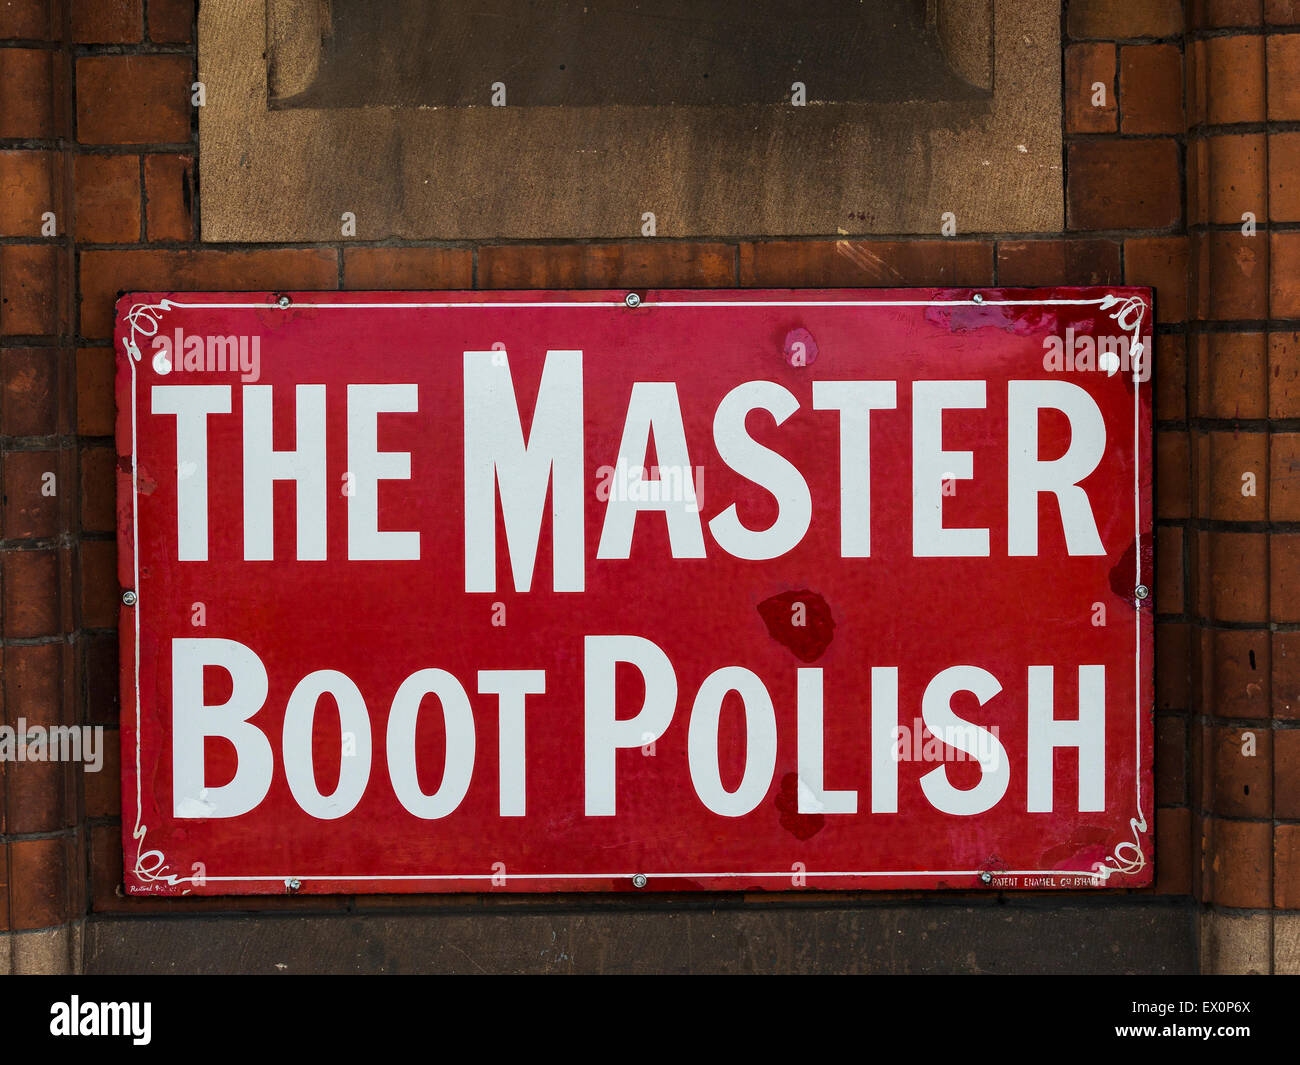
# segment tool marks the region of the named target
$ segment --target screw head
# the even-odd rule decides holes
[[[128,589],[123,592],[121,596],[121,600],[124,605],[130,607],[135,606],[138,600],[137,594],[134,590]]]
[[[985,884],[990,884],[993,879],[992,873],[988,871],[985,871],[980,874],[980,881]]]
[[[287,294],[283,294],[278,297],[277,304],[281,309],[288,308],[291,304],[291,299]]]
[[[632,881],[633,885],[638,889],[643,888],[648,884],[648,878],[643,874],[637,874],[633,876]]]
[[[301,881],[297,878],[290,878],[285,880],[285,886],[290,891],[296,891],[300,889],[301,885]]]
[[[1139,584],[1135,590],[1136,599],[1143,600],[1149,597],[1150,591],[1148,587],[1144,584]]]
[[[984,296],[979,293],[975,293],[972,297],[973,301],[978,304],[984,302]]]
[[[628,307],[633,308],[638,307],[641,303],[641,297],[636,292],[629,292],[625,297],[625,303]]]

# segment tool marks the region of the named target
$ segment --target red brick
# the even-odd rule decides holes
[[[1214,332],[1201,334],[1196,337],[1198,387],[1194,409],[1200,417],[1240,419],[1263,418],[1267,416],[1267,343],[1265,333],[1228,333]]]
[[[1300,433],[1273,433],[1269,438],[1269,521],[1300,521]]]
[[[1185,41],[1184,54],[1184,87],[1186,120],[1189,131],[1204,124],[1208,109],[1208,89],[1206,78],[1208,62],[1203,41]],[[1190,166],[1195,139],[1188,141],[1188,161]],[[1188,175],[1189,193],[1193,190],[1190,170]]]
[[[1103,239],[999,241],[997,245],[997,284],[1004,286],[1087,285],[1115,284],[1121,280],[1120,246],[1117,242]]]
[[[39,150],[0,150],[0,237],[42,237],[43,215],[49,212],[55,213],[57,227],[61,233],[67,226],[58,216],[62,201],[56,190],[60,169],[58,152]]]
[[[0,0],[0,39],[58,40],[59,35],[59,10],[48,0]]]
[[[77,62],[77,129],[79,142],[90,144],[124,144],[177,143],[189,141],[191,132],[191,85],[194,79],[192,59],[178,55],[109,55],[82,57]]]
[[[88,723],[113,724],[118,722],[120,701],[118,680],[119,668],[118,636],[114,633],[106,634],[89,633],[84,636],[84,666],[86,702],[85,719]]]
[[[1264,0],[1188,0],[1188,23],[1198,29],[1215,29],[1256,27],[1262,25]]]
[[[642,243],[636,244],[568,245],[515,245],[482,247],[479,252],[478,285],[485,289],[580,288],[656,288],[726,286],[734,284],[734,247],[720,244]]]
[[[125,897],[122,887],[124,876],[120,825],[95,825],[90,828],[90,871],[91,911],[96,912],[110,912],[132,906],[134,901]]]
[[[1300,34],[1274,34],[1267,38],[1268,101],[1267,116],[1270,121],[1294,121],[1300,119]]]
[[[1271,621],[1286,623],[1300,622],[1300,597],[1295,593],[1300,587],[1300,533],[1274,533],[1269,536],[1270,613]]]
[[[67,882],[72,871],[69,860],[69,843],[66,837],[18,840],[10,842],[10,905],[11,925],[14,930],[47,928],[64,923],[69,917]]]
[[[1279,729],[1273,733],[1274,761],[1274,800],[1273,817],[1284,819],[1300,819],[1300,729]]]
[[[1272,663],[1271,686],[1273,715],[1280,720],[1300,720],[1300,631],[1272,632]]]
[[[102,768],[97,772],[84,772],[85,812],[87,817],[115,817],[121,814],[121,801],[120,738],[115,729],[104,733]]]
[[[1174,140],[1161,138],[1136,140],[1087,140],[1071,142],[1068,147],[1067,166],[1068,178],[1067,203],[1069,229],[1157,229],[1175,225],[1180,221],[1182,201],[1178,146]]]
[[[1150,286],[1156,290],[1155,307],[1157,320],[1160,324],[1181,322],[1187,318],[1188,281],[1188,246],[1186,237],[1160,237],[1156,238],[1137,238],[1124,241],[1125,277],[1128,284]]]
[[[1186,759],[1187,732],[1186,722],[1182,717],[1164,716],[1156,719],[1156,782],[1157,802],[1161,804],[1184,804],[1187,799]]]
[[[1190,612],[1201,617],[1210,617],[1213,613],[1213,590],[1210,578],[1211,568],[1211,554],[1210,533],[1200,530],[1193,532],[1189,530],[1190,556],[1188,577],[1192,607]],[[1198,680],[1195,686],[1196,708],[1204,709],[1204,693],[1208,690],[1211,660],[1202,646],[1206,634],[1202,631],[1201,635],[1192,637],[1194,657],[1193,671]]]
[[[1116,66],[1116,46],[1110,43],[1088,43],[1068,46],[1065,51],[1065,74],[1064,91],[1067,133],[1104,133],[1117,131]],[[1103,88],[1102,103],[1096,103],[1099,83]]]
[[[1184,577],[1182,528],[1175,526],[1159,526],[1156,531],[1156,576],[1155,583],[1157,612],[1163,614],[1181,614],[1184,608]]]
[[[0,373],[4,389],[0,397],[0,421],[6,434],[14,437],[55,435],[66,429],[64,405],[61,401],[60,374],[60,351],[53,348],[8,348],[0,350]]]
[[[1234,817],[1269,817],[1272,805],[1272,732],[1266,728],[1219,728],[1213,729],[1214,756],[1214,777],[1211,809],[1218,814]]]
[[[1162,45],[1123,46],[1120,51],[1120,95],[1123,132],[1129,134],[1184,133],[1182,58],[1181,49],[1174,45]]]
[[[1300,221],[1300,132],[1281,132],[1268,135],[1268,186],[1269,216],[1272,220],[1289,222]]]
[[[80,486],[81,490],[81,527],[83,531],[113,532],[116,528],[116,466],[114,449],[108,447],[82,448],[81,455]]]
[[[1190,629],[1186,623],[1161,621],[1156,623],[1156,680],[1155,689],[1156,705],[1158,709],[1187,709],[1189,704],[1190,667]]]
[[[149,0],[149,20],[148,35],[151,42],[174,44],[191,42],[195,0]]]
[[[1187,809],[1160,808],[1157,812],[1155,820],[1155,856],[1156,878],[1153,886],[1155,893],[1163,895],[1185,895],[1191,892],[1191,871],[1192,867],[1190,813]]]
[[[60,491],[72,491],[72,485],[64,483],[60,468],[60,453],[55,451],[10,451],[3,456],[4,486],[3,526],[5,539],[53,537],[60,531]]]
[[[761,287],[813,287],[917,285],[991,286],[994,265],[993,244],[985,242],[961,241],[771,241],[741,244],[740,251],[740,284]]]
[[[285,290],[291,291],[334,288],[337,281],[337,254],[329,248],[279,248],[248,251],[229,251],[206,248],[198,250],[152,250],[90,251],[81,253],[81,319],[83,336],[108,337],[112,332],[116,293],[120,291]]]
[[[1208,713],[1221,718],[1250,718],[1267,719],[1270,715],[1269,701],[1270,643],[1268,630],[1224,629],[1207,629],[1203,631],[1208,679],[1204,686],[1209,700],[1204,708]]]
[[[0,559],[0,571],[3,575],[4,633],[5,637],[32,637],[54,635],[59,632],[59,576],[58,557],[53,550],[8,550]]]
[[[1190,25],[1198,29],[1214,29],[1259,26],[1262,22],[1262,12],[1263,0],[1189,0],[1188,19]]]
[[[1233,622],[1261,622],[1267,620],[1266,603],[1267,544],[1265,535],[1257,533],[1212,532],[1208,534],[1210,586],[1208,603],[1202,604],[1202,613],[1218,621]]]
[[[75,159],[76,238],[79,242],[96,243],[135,243],[140,237],[140,161],[136,156],[78,155]]]
[[[9,831],[16,834],[56,831],[74,825],[77,800],[73,771],[81,769],[67,762],[24,762],[8,766],[6,784],[8,804],[7,817]]]
[[[79,350],[76,355],[77,395],[77,430],[79,434],[89,436],[108,436],[114,433],[115,408],[114,389],[115,359],[112,348],[88,348]]]
[[[1268,822],[1235,821],[1212,818],[1207,823],[1209,837],[1206,855],[1210,899],[1217,905],[1241,908],[1266,908],[1271,904],[1269,886],[1272,861],[1272,825]]]
[[[1264,232],[1250,238],[1235,231],[1199,233],[1193,236],[1193,274],[1195,301],[1201,318],[1209,320],[1249,320],[1267,318],[1269,292],[1268,283],[1269,247]]]
[[[0,333],[7,335],[27,335],[52,334],[58,331],[57,298],[56,294],[59,271],[58,248],[52,245],[0,245]]]
[[[1163,518],[1185,518],[1191,515],[1190,468],[1189,442],[1186,432],[1162,431],[1156,434],[1156,468],[1158,472],[1156,508],[1157,516]]]
[[[1189,790],[1191,807],[1199,812],[1203,812],[1209,807],[1212,790],[1213,753],[1212,731],[1211,726],[1197,719],[1189,721]]]
[[[1264,0],[1264,7],[1265,21],[1271,25],[1293,25],[1300,24],[1300,0]]]
[[[54,138],[57,134],[55,100],[54,63],[57,53],[44,49],[2,48],[0,52],[0,138]]]
[[[1197,137],[1189,137],[1185,144],[1185,179],[1186,219],[1188,225],[1205,224],[1208,219],[1208,153],[1208,149],[1204,139]]]
[[[1280,909],[1300,909],[1300,825],[1277,825],[1274,829],[1274,906]]]
[[[1200,438],[1202,449],[1199,468],[1205,473],[1207,481],[1203,495],[1198,501],[1198,516],[1231,521],[1262,521],[1266,519],[1267,491],[1267,434],[1260,432],[1234,431],[1207,433]]]
[[[184,155],[152,154],[145,157],[147,236],[149,241],[190,241],[194,238],[192,211],[194,196],[192,157]]]
[[[81,620],[84,627],[109,628],[116,626],[121,589],[118,584],[116,562],[116,544],[110,541],[83,541],[80,548],[81,556]]]
[[[1269,334],[1269,416],[1273,418],[1291,418],[1300,417],[1300,332],[1274,332]]]
[[[61,679],[64,674],[65,645],[57,643],[10,645],[4,648],[4,676],[5,722],[13,728],[21,717],[30,725],[47,726],[66,722],[61,699]]]
[[[76,831],[68,837],[69,867],[73,872],[68,878],[67,887],[69,914],[74,918],[78,918],[89,912],[88,887],[84,871],[88,868],[87,839],[86,829],[79,825]]]
[[[70,39],[75,44],[122,44],[141,41],[143,24],[142,11],[142,0],[70,0],[69,7]]]
[[[1258,122],[1264,121],[1264,45],[1260,36],[1238,35],[1204,39],[1194,43],[1196,74],[1205,90],[1205,121],[1212,125]]]
[[[1183,420],[1186,416],[1187,370],[1186,338],[1178,335],[1162,335],[1153,340],[1155,363],[1155,418],[1160,421]]]
[[[1207,157],[1206,216],[1209,222],[1242,225],[1245,212],[1252,214],[1257,224],[1263,224],[1267,199],[1265,172],[1266,148],[1264,134],[1243,134],[1208,137],[1203,144]]]
[[[5,656],[7,711],[7,724],[14,728],[49,727],[71,723],[71,719],[65,712],[62,693],[71,682],[71,647],[61,643],[6,648]],[[23,762],[7,766],[8,831],[16,834],[54,831],[74,824],[76,809],[76,774],[81,768],[66,762]]]
[[[1138,4],[1128,0],[1073,0],[1068,5],[1068,34],[1074,38],[1119,39],[1141,37],[1166,37],[1181,34],[1183,27],[1183,12],[1181,0],[1147,0]]]
[[[1276,522],[1300,522],[1300,433],[1275,433],[1270,435],[1270,457],[1269,461],[1270,479],[1268,494],[1269,520]]]
[[[1269,312],[1273,318],[1300,318],[1300,231],[1275,231],[1270,234],[1269,248],[1271,259],[1269,302]]]
[[[435,290],[468,289],[473,287],[473,252],[465,248],[395,247],[349,247],[344,250],[344,289]]]

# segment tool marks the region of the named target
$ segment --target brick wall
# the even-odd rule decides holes
[[[1110,0],[1072,0],[1063,18],[1067,232],[1051,237],[997,234],[945,239],[931,238],[604,242],[528,244],[423,242],[229,246],[198,242],[202,200],[191,86],[196,79],[193,0],[0,0],[0,478],[0,600],[5,722],[117,724],[111,309],[116,291],[130,289],[235,289],[1144,284],[1157,288],[1157,884],[1148,892],[1111,892],[1089,923],[1099,941],[1122,936],[1115,906],[1185,905],[1204,971],[1300,972],[1300,296],[1300,0]],[[99,775],[65,765],[0,763],[0,972],[79,969],[86,923],[116,915],[233,911],[227,900],[147,900],[122,897],[117,752]],[[359,915],[495,904],[499,901],[409,897],[244,899],[237,909]],[[42,235],[42,214],[53,211],[57,230]],[[1243,494],[1243,474],[1255,474],[1256,494]],[[1255,235],[1242,234],[1244,212],[1254,215]],[[909,896],[904,905],[922,909],[934,900]],[[571,899],[570,908],[613,904]]]
[[[1190,276],[1187,407],[1167,446],[1190,465],[1179,475],[1180,535],[1187,569],[1185,613],[1194,680],[1189,711],[1194,891],[1206,907],[1202,935],[1202,967],[1217,971],[1257,970],[1300,971],[1300,740],[1297,686],[1300,681],[1300,439],[1300,333],[1300,172],[1297,168],[1300,107],[1300,4],[1293,0],[1204,2],[1194,4],[1186,47],[1187,89],[1186,193]],[[1242,488],[1249,474],[1259,485],[1253,496]]]

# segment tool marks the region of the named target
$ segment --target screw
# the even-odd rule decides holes
[[[643,874],[637,874],[633,876],[632,881],[633,885],[637,888],[644,888],[648,882],[648,878]]]
[[[130,607],[136,605],[138,598],[135,591],[128,589],[123,592],[121,596],[121,600],[124,605]]]
[[[297,878],[285,879],[285,887],[291,892],[297,892],[301,887],[301,881]]]
[[[985,884],[989,884],[993,881],[993,876],[991,872],[986,871],[980,874],[980,880]]]
[[[631,308],[635,308],[639,306],[641,302],[641,298],[636,292],[629,292],[625,297],[625,304]]]
[[[279,296],[277,302],[278,306],[282,309],[288,308],[291,304],[291,299],[286,293]]]
[[[975,293],[972,298],[974,302],[978,304],[984,302],[984,298],[983,294]]]
[[[1135,596],[1140,600],[1148,598],[1150,591],[1148,587],[1144,584],[1139,584],[1135,590]]]

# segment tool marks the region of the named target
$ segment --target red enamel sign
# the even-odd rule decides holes
[[[415,293],[134,293],[116,306],[125,884],[135,894],[432,891],[1090,888],[1149,884],[1152,870],[1151,296],[1148,289]]]

